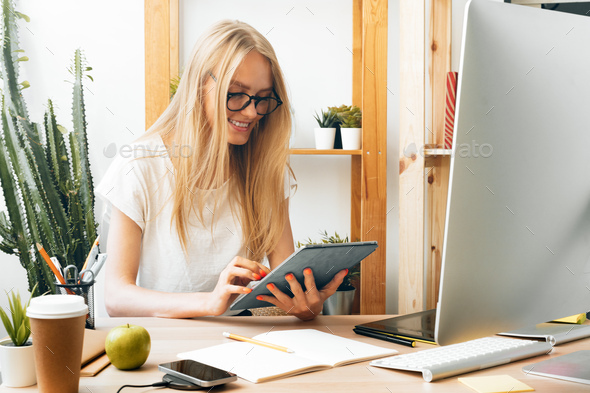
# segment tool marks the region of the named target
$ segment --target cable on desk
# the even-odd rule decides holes
[[[166,381],[162,381],[153,384],[145,385],[124,385],[116,392],[119,393],[120,393],[123,389],[127,387],[133,388],[137,388],[156,387],[168,387],[170,384],[171,383]]]

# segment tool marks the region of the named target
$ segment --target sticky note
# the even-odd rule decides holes
[[[586,319],[586,314],[584,313],[580,313],[582,314],[578,314],[571,316],[555,320],[551,322],[555,322],[568,323],[575,324],[580,324],[584,323]]]
[[[496,375],[498,376],[471,377],[457,378],[460,382],[471,388],[479,393],[510,393],[535,391],[535,389],[508,375]]]

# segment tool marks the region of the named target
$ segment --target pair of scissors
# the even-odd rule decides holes
[[[89,269],[82,270],[79,274],[78,269],[75,265],[69,265],[64,268],[63,275],[67,285],[78,285],[84,283],[88,281],[88,275],[92,279],[94,279],[94,272]],[[82,280],[80,278],[86,276],[86,279]]]

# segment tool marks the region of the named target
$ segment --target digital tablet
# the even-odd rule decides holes
[[[360,325],[355,326],[356,329],[368,331],[373,333],[391,335],[402,338],[435,344],[435,337],[434,333],[435,329],[436,309],[430,310],[403,315]]]
[[[254,286],[252,292],[240,295],[232,304],[229,309],[233,310],[266,307],[275,306],[270,303],[255,299],[259,295],[273,295],[266,287],[267,284],[272,283],[285,294],[293,297],[288,283],[284,276],[291,272],[304,288],[304,281],[303,270],[308,267],[312,269],[316,285],[320,289],[330,282],[337,273],[344,269],[349,269],[359,263],[377,248],[377,241],[364,242],[307,245],[298,250]]]

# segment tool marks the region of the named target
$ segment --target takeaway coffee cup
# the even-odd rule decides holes
[[[83,297],[74,295],[47,295],[33,298],[27,310],[27,315],[30,319],[32,338],[34,344],[38,391],[42,393],[78,393],[81,365],[81,361],[85,322],[89,307],[85,305]]]

